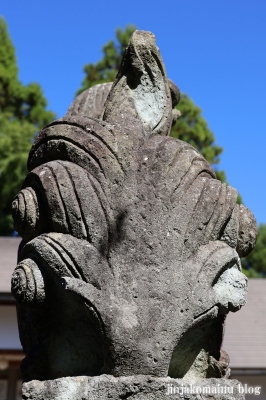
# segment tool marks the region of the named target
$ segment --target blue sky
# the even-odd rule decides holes
[[[16,52],[19,68],[21,81],[25,84],[35,81],[41,85],[50,107],[59,117],[64,115],[83,79],[83,67],[86,63],[98,61],[101,57],[101,48],[108,40],[113,39],[116,27],[124,28],[129,23],[134,24],[140,29],[152,31],[156,36],[158,45],[164,59],[168,76],[201,107],[204,116],[215,135],[217,144],[224,148],[219,168],[225,170],[230,184],[239,190],[246,205],[253,211],[259,223],[266,223],[266,117],[265,113],[266,99],[266,0],[167,0],[161,1],[153,0],[118,1],[48,0],[39,2],[31,0],[18,1],[10,0],[1,3],[0,14],[5,17]]]

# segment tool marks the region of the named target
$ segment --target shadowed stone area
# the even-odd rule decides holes
[[[168,78],[153,34],[145,31],[135,31],[130,40],[114,84],[97,85],[78,96],[64,117],[45,127],[36,138],[29,155],[28,165],[29,173],[13,203],[15,228],[23,238],[18,257],[18,264],[12,278],[12,290],[17,301],[18,321],[21,340],[26,356],[22,364],[24,380],[24,398],[69,398],[57,397],[57,377],[64,387],[75,387],[73,399],[107,398],[107,393],[95,395],[88,394],[95,382],[104,382],[112,399],[127,398],[124,382],[134,382],[137,375],[152,376],[151,381],[141,377],[146,398],[140,392],[133,398],[140,399],[166,398],[159,386],[171,378],[190,380],[229,377],[229,358],[221,348],[225,318],[228,311],[238,311],[246,302],[247,280],[242,273],[239,256],[246,256],[255,245],[257,226],[252,213],[242,205],[236,205],[237,191],[216,179],[214,171],[200,153],[187,143],[169,137],[171,126],[180,115],[174,108],[180,97],[178,88]],[[154,394],[159,389],[161,398]]]

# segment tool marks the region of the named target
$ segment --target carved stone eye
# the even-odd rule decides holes
[[[23,302],[30,302],[34,301],[41,302],[45,299],[44,283],[42,275],[37,265],[32,259],[26,259],[19,263],[14,272],[12,276],[11,283],[11,290],[14,296],[18,301]]]
[[[13,201],[12,206],[12,213],[14,221],[14,227],[17,232],[26,240],[30,240],[34,237],[38,222],[39,218],[39,210],[37,198],[36,193],[33,188],[29,187],[20,191]]]

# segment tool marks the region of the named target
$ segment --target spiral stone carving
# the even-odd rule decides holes
[[[12,211],[14,222],[14,227],[17,231],[25,240],[29,240],[34,237],[37,231],[37,227],[39,220],[39,210],[37,198],[36,193],[33,188],[29,187],[21,190],[15,198],[12,204]]]
[[[31,259],[25,259],[19,263],[12,275],[11,285],[11,289],[14,296],[18,301],[29,303],[34,301],[36,302],[40,302],[44,301],[45,297],[44,283],[42,275],[38,267],[35,262]]]
[[[246,302],[247,282],[241,271],[239,256],[247,255],[255,244],[257,229],[253,214],[243,206],[236,205],[238,191],[216,179],[213,169],[200,153],[188,144],[168,136],[173,122],[180,114],[172,111],[180,96],[178,88],[167,78],[163,62],[154,37],[150,32],[136,31],[130,40],[114,84],[97,85],[78,96],[64,117],[46,126],[36,138],[29,155],[28,164],[29,172],[13,204],[13,213],[16,227],[25,240],[19,254],[19,263],[12,277],[12,290],[17,300],[20,335],[26,356],[22,367],[25,380],[45,380],[68,376],[109,374],[116,377],[140,374],[157,377],[188,378],[225,377],[229,375],[228,358],[221,350],[225,316],[230,311],[237,311]]]

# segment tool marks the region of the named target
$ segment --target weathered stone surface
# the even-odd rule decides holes
[[[63,378],[45,382],[33,381],[23,385],[23,400],[100,400],[107,399],[118,400],[123,399],[146,400],[179,400],[183,399],[192,400],[207,400],[211,399],[222,400],[242,400],[245,398],[241,391],[242,386],[237,380],[219,379],[203,379],[192,382],[181,379],[161,378],[157,378],[150,376],[139,375],[126,377],[115,377],[108,375],[102,375],[98,377],[86,377],[84,376]]]
[[[39,380],[43,381],[70,376],[93,376],[107,374],[117,377],[140,375],[191,379],[229,377],[229,358],[221,349],[225,316],[230,311],[237,311],[246,301],[247,281],[241,270],[239,257],[248,254],[255,244],[257,228],[254,217],[249,210],[236,204],[237,191],[216,179],[215,173],[204,157],[191,146],[168,136],[174,117],[172,110],[179,97],[179,90],[167,79],[164,66],[153,35],[148,32],[136,31],[131,38],[115,82],[90,89],[76,99],[65,117],[50,124],[41,131],[31,149],[28,162],[29,173],[23,184],[22,190],[14,200],[13,211],[16,228],[24,239],[19,255],[19,262],[12,279],[12,290],[17,300],[18,320],[21,340],[26,356],[21,367],[25,381]],[[56,382],[79,382],[78,377],[60,381],[25,384],[24,388],[35,387],[51,387],[51,398],[55,398]],[[88,379],[89,384],[106,379],[113,382],[125,382],[121,379],[103,378]]]
[[[101,118],[101,114],[102,114],[105,102],[112,86],[112,83],[105,83],[103,84],[99,84],[92,87],[86,90],[79,95],[77,97],[71,105],[68,110],[66,115],[67,117],[74,116],[89,116],[97,119]]]

